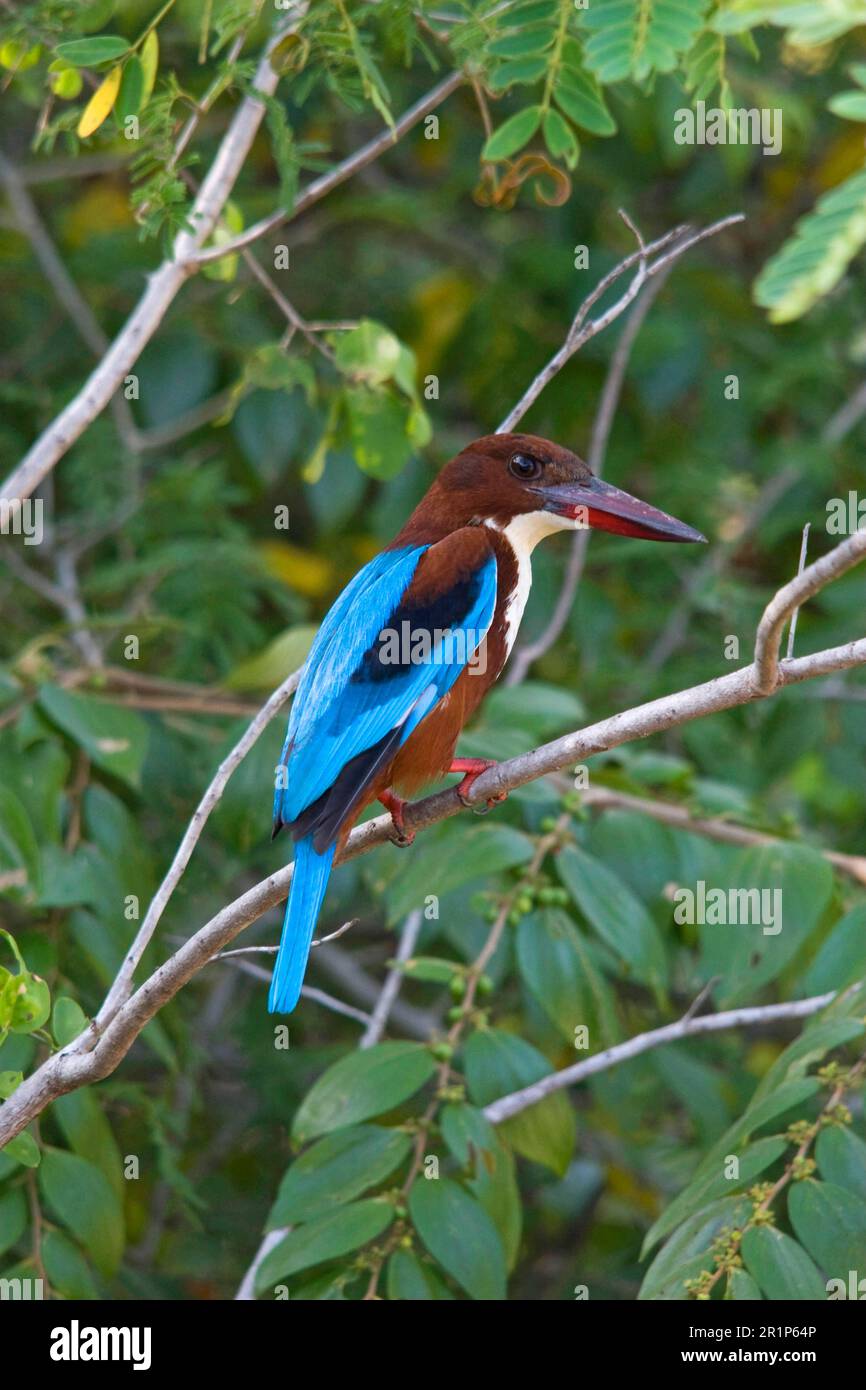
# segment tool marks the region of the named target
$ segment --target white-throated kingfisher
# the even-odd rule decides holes
[[[459,733],[501,672],[515,640],[531,586],[531,553],[537,542],[556,531],[588,527],[625,536],[669,542],[703,542],[701,533],[594,476],[585,462],[565,448],[528,434],[495,434],[474,441],[445,466],[396,538],[358,573],[338,597],[319,628],[296,692],[277,774],[274,807],[274,833],[287,826],[296,842],[294,871],[269,998],[270,1012],[293,1011],[300,993],[314,930],[334,859],[363,809],[378,798],[391,812],[396,831],[405,842],[402,814],[405,799],[434,778],[456,771],[464,774],[457,790],[461,797],[491,761],[453,758]]]

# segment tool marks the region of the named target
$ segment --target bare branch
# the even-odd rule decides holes
[[[597,477],[602,475],[607,444],[623,385],[632,348],[652,304],[663,287],[671,267],[644,288],[629,316],[611,360],[595,417],[588,459],[589,466]],[[574,533],[559,595],[548,623],[538,638],[519,647],[509,664],[505,682],[507,686],[517,685],[524,679],[530,667],[546,653],[559,637],[566,623],[583,573],[590,532],[587,527]]]
[[[799,607],[828,583],[840,577],[866,557],[866,530],[859,530],[850,537],[804,570],[777,593],[765,611],[758,628],[755,650],[754,675],[754,687],[757,694],[768,695],[782,679],[779,659],[779,650],[783,628],[788,620]]]
[[[637,812],[676,829],[704,836],[719,842],[744,846],[777,845],[791,842],[765,832],[746,827],[720,818],[706,818],[692,815],[688,807],[661,801],[639,797],[604,787],[586,789],[582,794],[582,803],[597,810],[618,809]],[[824,858],[837,869],[866,887],[866,856],[857,856],[827,849],[818,849]]]
[[[484,1115],[493,1124],[499,1124],[542,1100],[547,1096],[658,1047],[686,1038],[741,1027],[760,1026],[779,1021],[805,1018],[817,1013],[836,997],[834,991],[803,1000],[764,1006],[748,1007],[695,1017],[688,1014],[678,1021],[634,1037],[561,1071],[550,1074],[534,1084],[494,1101],[484,1109]]]
[[[394,964],[388,973],[366,1030],[359,1044],[360,1048],[365,1049],[375,1045],[382,1037],[394,1002],[399,992],[404,976],[404,971],[400,968],[413,954],[423,922],[421,909],[416,909],[408,915],[403,926],[399,946]]]
[[[634,300],[647,279],[655,276],[691,247],[723,230],[744,220],[744,214],[731,215],[695,233],[685,226],[678,227],[646,246],[641,242],[638,250],[626,257],[605,276],[583,302],[577,312],[563,344],[539,373],[518,402],[501,423],[496,432],[503,433],[511,432],[538,398],[546,386],[579,349],[621,315]],[[636,264],[638,269],[624,294],[596,318],[587,321],[588,313],[613,284]],[[674,242],[676,246],[665,255],[658,254]]]
[[[401,139],[409,130],[450,96],[464,81],[463,72],[454,71],[431,89],[399,117],[392,128],[388,127],[356,151],[344,161],[316,179],[300,192],[290,213],[280,209],[250,226],[234,238],[217,247],[210,247],[193,253],[194,267],[240,251],[265,235],[298,216],[327,195],[335,188],[371,163]]]

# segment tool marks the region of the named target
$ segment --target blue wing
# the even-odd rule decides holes
[[[337,805],[346,810],[437,702],[450,690],[489,627],[496,602],[496,563],[486,541],[475,532],[471,549],[475,563],[452,575],[447,567],[452,554],[461,553],[452,536],[435,546],[384,553],[361,573],[339,599],[321,628],[296,697],[284,752],[284,773],[274,801],[277,825],[290,824],[296,836],[310,830],[309,810],[332,790],[327,828],[334,830]],[[325,847],[324,825],[317,826],[316,848]]]
[[[318,733],[325,733],[331,723],[334,702],[338,701],[358,664],[382,627],[383,619],[399,601],[413,577],[425,546],[382,552],[360,570],[341,593],[322,622],[312,646],[294,699],[280,762],[274,801],[275,828],[292,822],[331,783],[339,770],[316,756],[315,743]]]

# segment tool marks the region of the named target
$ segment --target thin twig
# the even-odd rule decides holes
[[[593,425],[588,462],[595,476],[602,476],[607,444],[624,382],[631,351],[641,327],[655,299],[663,287],[672,267],[670,267],[644,288],[631,312],[612,356]],[[590,533],[587,527],[574,532],[560,591],[549,621],[538,638],[519,647],[509,664],[505,682],[507,686],[517,685],[524,679],[528,669],[551,648],[561,634],[572,608],[575,596],[582,577]]]
[[[724,843],[745,846],[778,845],[792,842],[780,837],[719,818],[707,818],[693,815],[688,807],[666,802],[639,797],[604,787],[587,788],[581,795],[582,804],[598,810],[621,809],[644,815],[678,830],[699,835]],[[819,853],[837,869],[866,887],[866,856],[857,856],[819,847]]]
[[[549,1074],[536,1083],[500,1098],[485,1107],[483,1114],[493,1124],[499,1124],[537,1103],[548,1096],[655,1048],[686,1038],[742,1027],[761,1026],[783,1020],[793,1020],[809,1017],[828,1005],[836,996],[836,991],[802,1000],[763,1006],[747,1007],[696,1017],[686,1016],[678,1021],[636,1036],[559,1072]]]
[[[791,614],[786,655],[789,660],[793,657],[794,651],[796,630],[799,613],[799,604]],[[801,576],[805,567],[808,547],[808,542],[811,523],[807,522],[803,529],[797,576]]]
[[[409,913],[404,923],[394,964],[388,972],[380,994],[377,1000],[367,1028],[359,1043],[360,1049],[367,1049],[378,1043],[384,1033],[391,1010],[399,992],[405,972],[400,968],[413,954],[423,922],[423,914],[419,908]]]

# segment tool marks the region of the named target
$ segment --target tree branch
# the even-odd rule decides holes
[[[499,1124],[542,1100],[547,1096],[653,1049],[685,1038],[741,1027],[760,1026],[771,1022],[809,1017],[830,1003],[837,996],[833,991],[803,1000],[764,1006],[746,1007],[697,1017],[687,1016],[675,1022],[639,1035],[562,1070],[551,1074],[527,1087],[492,1102],[482,1111],[491,1124]]]
[[[687,226],[679,226],[646,246],[640,241],[639,247],[605,275],[583,302],[577,312],[564,342],[532,382],[522,397],[497,428],[497,433],[511,432],[534,403],[549,382],[581,347],[619,317],[634,300],[646,280],[657,275],[691,247],[723,230],[744,220],[744,215],[738,212],[693,233]],[[589,312],[613,284],[635,265],[639,267],[624,294],[596,318],[586,321]],[[675,242],[676,246],[665,255],[659,254]]]
[[[635,796],[605,787],[589,788],[582,792],[582,803],[598,810],[619,809],[642,814],[670,827],[725,843],[745,846],[786,844],[790,840],[719,818],[707,818],[693,815],[687,806]],[[866,887],[866,856],[857,856],[823,848],[818,851],[837,869]]]

